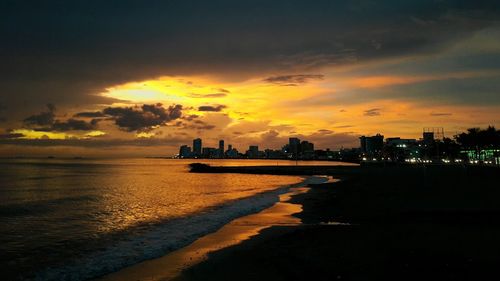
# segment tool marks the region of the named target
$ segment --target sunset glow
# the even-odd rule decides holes
[[[282,30],[272,23],[265,28],[247,25],[248,34],[218,21],[214,29],[199,24],[193,34],[211,34],[210,36],[188,37],[178,30],[172,28],[170,37],[146,21],[141,23],[154,33],[155,42],[120,53],[120,48],[103,49],[104,55],[99,55],[90,50],[82,51],[77,68],[68,67],[66,60],[54,57],[51,61],[61,73],[36,60],[29,66],[43,78],[9,79],[4,92],[10,94],[0,98],[1,154],[8,155],[15,145],[31,146],[30,151],[36,150],[38,140],[44,139],[40,152],[49,147],[62,153],[74,151],[99,154],[93,146],[122,147],[124,153],[155,155],[159,153],[176,154],[179,146],[201,136],[209,146],[215,146],[220,138],[242,150],[253,144],[279,149],[289,137],[295,136],[313,141],[318,148],[357,147],[359,136],[381,133],[388,137],[396,136],[420,139],[423,127],[443,127],[447,138],[470,127],[482,127],[499,124],[498,61],[500,54],[500,27],[494,19],[458,18],[454,11],[429,9],[437,13],[432,20],[424,21],[425,15],[408,14],[400,18],[400,26],[374,14],[362,4],[354,17],[372,19],[375,25],[354,21],[346,26],[341,20],[343,14],[332,16],[316,15],[306,30],[317,30],[317,33],[303,32],[292,19],[303,15],[290,14],[289,27]],[[142,42],[139,33],[118,34],[115,42]],[[101,44],[100,38],[88,37],[89,44]],[[27,55],[12,55],[19,59],[18,67]],[[324,8],[334,14],[339,9]],[[339,7],[352,12],[352,6]],[[91,63],[85,58],[96,56]],[[263,22],[274,20],[263,16]],[[79,146],[78,139],[87,140]]]

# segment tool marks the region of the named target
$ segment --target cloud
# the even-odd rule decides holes
[[[142,132],[151,130],[155,127],[162,126],[171,121],[180,118],[182,115],[182,105],[178,104],[169,106],[168,108],[163,107],[162,104],[145,104],[141,107],[108,107],[103,110],[103,114],[111,117],[111,118],[119,128],[129,132],[136,131]]]
[[[200,94],[194,93],[190,94],[190,97],[197,98],[219,98],[226,97],[227,95],[227,93],[221,92],[219,93],[204,94]]]
[[[324,79],[324,75],[318,74],[301,74],[299,75],[288,75],[274,76],[266,78],[263,81],[267,83],[278,84],[278,85],[287,86],[298,86],[299,84],[303,84],[316,80],[320,80]]]
[[[106,115],[100,111],[94,111],[92,112],[80,112],[73,115],[75,117],[81,117],[96,118],[103,117]]]
[[[334,126],[334,128],[340,128],[338,129],[343,128],[350,128],[355,126],[351,125],[340,125],[338,126]]]
[[[48,126],[52,125],[55,121],[55,106],[52,104],[47,104],[47,111],[39,113],[39,114],[32,115],[28,117],[23,120],[24,124],[30,126]]]
[[[190,114],[190,115],[180,117],[183,119],[189,121],[191,121],[197,118],[199,118],[199,115],[194,114]]]
[[[210,130],[215,128],[217,126],[209,124],[201,120],[194,120],[193,124],[192,125],[188,125],[186,128],[190,129],[205,130]]]
[[[94,119],[89,122],[82,120],[75,119],[71,118],[67,120],[63,121],[55,119],[55,113],[56,109],[55,105],[51,104],[47,104],[47,111],[38,114],[32,115],[24,119],[23,122],[26,127],[31,128],[37,131],[59,131],[59,132],[76,130],[77,131],[87,131],[96,129],[98,121]]]
[[[369,117],[375,116],[379,116],[381,115],[380,110],[382,109],[378,108],[374,108],[366,110],[365,110],[363,115],[366,116],[371,116]]]
[[[146,138],[124,139],[102,139],[98,138],[80,139],[73,138],[63,139],[52,139],[48,138],[34,139],[30,139],[0,138],[0,144],[5,145],[37,146],[43,147],[60,146],[85,147],[89,148],[94,147],[98,148],[101,147],[135,146],[144,146],[149,147],[154,146],[177,145],[191,141],[191,138],[182,138],[169,136],[164,138]]]
[[[7,133],[3,134],[0,134],[0,140],[3,139],[15,139],[25,137],[25,135],[21,133]]]
[[[265,148],[274,148],[278,149],[288,143],[288,139],[290,136],[297,137],[301,140],[306,140],[314,143],[316,149],[320,149],[329,148],[333,149],[343,147],[354,147],[358,145],[358,136],[350,133],[336,133],[327,129],[321,129],[316,132],[309,134],[294,134],[278,132],[279,131],[271,129],[260,133],[257,137],[253,137],[246,135],[241,135],[237,136],[238,140],[243,140],[249,144],[259,144],[264,145]]]
[[[152,2],[112,1],[89,1],[84,5],[78,2],[68,1],[63,4],[48,2],[38,8],[23,1],[9,1],[0,12],[5,28],[1,29],[3,61],[0,65],[0,80],[10,116],[16,111],[22,110],[22,116],[49,100],[62,107],[77,104],[82,106],[100,104],[109,105],[119,100],[96,95],[110,86],[165,75],[196,75],[213,74],[243,80],[264,73],[284,73],[288,71],[315,71],[327,65],[342,65],[412,55],[433,54],[478,31],[497,24],[500,12],[499,3],[492,1],[477,1],[466,3],[456,0],[432,1],[386,1],[377,5],[367,5],[368,1],[346,1],[336,2],[317,0],[314,5],[298,0],[255,3],[225,0],[215,1],[158,1]],[[291,81],[283,84],[297,85]]]
[[[48,131],[70,131],[74,130],[81,131],[86,131],[95,130],[97,127],[97,121],[95,120],[90,121],[92,122],[87,122],[83,120],[79,120],[70,118],[69,120],[63,121],[56,120],[52,125]]]
[[[317,133],[324,134],[333,134],[334,132],[334,131],[326,129],[321,129],[317,131]]]
[[[453,114],[451,113],[443,113],[435,112],[437,113],[432,112],[434,113],[430,113],[430,116],[450,116]]]
[[[228,94],[229,92],[230,94],[230,91],[226,89],[222,88],[216,88],[218,89],[214,89],[220,92]]]
[[[6,106],[1,103],[0,104],[0,113],[5,110],[6,110]],[[6,118],[2,116],[0,116],[0,122],[4,122],[7,121],[7,118]]]
[[[228,107],[225,105],[216,105],[212,106],[206,105],[204,106],[202,106],[198,107],[198,111],[216,112],[219,112]]]

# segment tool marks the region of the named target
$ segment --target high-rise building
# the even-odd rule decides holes
[[[378,154],[382,151],[383,147],[383,143],[384,137],[383,135],[377,134],[377,135],[369,137],[363,136],[360,137],[360,141],[361,151],[364,153],[372,155]]]
[[[193,140],[193,153],[195,157],[200,157],[202,154],[202,139],[198,138]]]
[[[179,158],[186,158],[191,157],[191,147],[190,147],[186,145],[182,145],[180,148],[179,153]]]
[[[219,150],[218,148],[219,156],[220,158],[224,158],[224,140],[219,140]]]
[[[423,142],[426,144],[432,144],[434,142],[435,136],[434,137],[434,132],[425,132],[424,130],[423,135]]]
[[[250,158],[258,158],[259,154],[258,146],[249,146],[249,150],[247,152],[247,156]]]
[[[300,154],[300,139],[293,137],[291,138],[289,138],[289,153],[291,153],[296,156],[299,152]]]
[[[300,144],[300,151],[304,153],[305,152],[314,152],[314,144],[307,141],[302,141]]]
[[[202,152],[202,156],[205,158],[217,158],[218,156],[218,150],[215,148],[207,147],[203,147]]]

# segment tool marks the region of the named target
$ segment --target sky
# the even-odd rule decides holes
[[[194,138],[201,137],[205,146],[216,147],[220,138],[243,152],[252,144],[264,148],[280,148],[291,136],[309,140],[319,149],[358,147],[359,136],[380,133],[387,137],[420,138],[424,127],[442,127],[448,138],[470,127],[500,126],[500,2],[436,0],[380,1],[365,0],[343,1],[211,1],[175,0],[153,1],[15,1],[2,0],[0,7],[0,156],[167,156],[177,153],[181,144],[191,145]]]

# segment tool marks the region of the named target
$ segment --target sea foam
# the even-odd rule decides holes
[[[279,200],[279,195],[286,193],[290,188],[326,182],[329,178],[322,176],[306,177],[301,183],[284,186],[271,191],[263,192],[250,197],[234,200],[218,206],[204,212],[181,218],[175,219],[156,225],[146,232],[122,239],[102,250],[76,260],[71,261],[61,267],[53,267],[39,272],[33,280],[72,280],[76,281],[96,278],[142,261],[159,257],[188,245],[204,235],[214,232],[234,219],[250,214],[258,212],[271,206]]]

